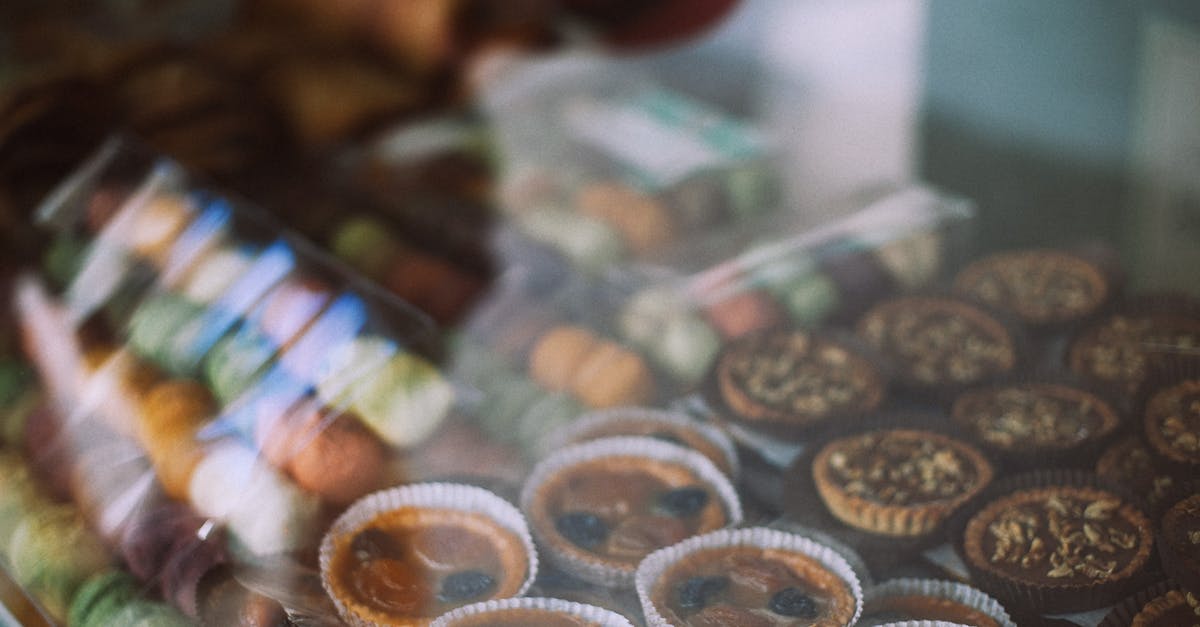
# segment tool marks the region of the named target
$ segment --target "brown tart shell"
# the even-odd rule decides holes
[[[951,394],[964,388],[1011,375],[1022,362],[1026,347],[1021,331],[1001,313],[965,298],[934,293],[896,297],[879,303],[860,318],[856,327],[858,336],[890,361],[897,381],[911,391],[926,395],[932,393]]]
[[[877,360],[865,350],[844,339],[795,329],[777,329],[747,336],[730,343],[717,358],[710,374],[710,394],[722,415],[741,425],[772,435],[784,437],[830,424],[844,418],[871,412],[883,403],[887,389],[887,377]]]
[[[962,533],[962,554],[975,583],[1007,604],[1048,613],[1083,611],[1110,604],[1141,584],[1153,552],[1154,538],[1149,519],[1127,499],[1110,490],[1088,485],[1083,475],[1059,484],[1052,480],[1060,477],[1053,473],[1033,474],[1010,479],[1011,485],[1032,484],[993,499],[970,517]]]
[[[1188,591],[1200,596],[1200,493],[1196,493],[1176,503],[1168,509],[1162,518],[1160,530],[1159,548],[1164,570]]]
[[[1037,326],[1062,324],[1089,317],[1106,304],[1112,293],[1111,283],[1103,268],[1080,256],[1064,251],[1045,249],[1036,249],[998,253],[975,261],[959,272],[954,281],[955,289],[991,306],[1010,312],[1026,324]]]
[[[984,456],[972,446],[936,432],[908,429],[874,431],[842,438],[828,443],[817,453],[812,465],[812,474],[819,494],[832,514],[847,525],[876,534],[904,537],[924,536],[934,531],[957,509],[983,490],[993,478],[993,468]],[[941,493],[955,475],[962,476],[961,483],[953,491]],[[919,493],[913,498],[905,495],[914,490]],[[873,486],[872,476],[880,477]]]
[[[1122,426],[1122,415],[1117,405],[1105,396],[1080,386],[1047,378],[1032,380],[1014,380],[971,388],[957,395],[950,409],[951,420],[974,442],[993,455],[1014,467],[1025,468],[1037,465],[1085,466],[1094,459],[1099,450]]]

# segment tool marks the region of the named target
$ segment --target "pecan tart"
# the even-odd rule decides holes
[[[1148,512],[1159,512],[1163,506],[1169,505],[1168,497],[1179,489],[1175,478],[1157,467],[1150,451],[1142,439],[1136,436],[1129,436],[1114,443],[1105,450],[1096,462],[1095,471],[1097,476],[1107,483],[1122,487],[1127,493],[1135,495]]]
[[[972,263],[958,274],[954,282],[955,289],[989,305],[1009,312],[1031,325],[1057,324],[1077,320],[1092,314],[1107,301],[1111,293],[1110,282],[1100,267],[1076,255],[1056,250],[1028,250],[995,254]]]
[[[714,367],[714,382],[719,399],[732,418],[745,425],[773,430],[808,427],[827,422],[836,417],[868,412],[878,407],[885,396],[886,381],[879,369],[866,357],[845,343],[799,330],[778,330],[747,336],[730,344],[719,357]]]
[[[977,441],[990,450],[1009,457],[1055,456],[1074,451],[1103,440],[1119,426],[1120,418],[1113,406],[1093,393],[1070,386],[1053,383],[1028,382],[989,386],[969,390],[959,395],[952,405],[951,417]]]
[[[1110,603],[1128,589],[1149,561],[1153,544],[1152,526],[1148,518],[1133,506],[1110,492],[1090,487],[1060,485],[1019,490],[991,502],[968,521],[963,538],[963,550],[968,567],[981,587],[1008,602],[1016,602],[1043,611],[1076,611],[1090,609]]]
[[[993,469],[984,456],[971,446],[938,433],[916,430],[898,429],[874,431],[838,439],[826,444],[815,456],[812,467],[813,477],[819,494],[832,514],[847,525],[877,534],[904,537],[922,536],[934,530],[956,509],[984,489],[993,477]]]
[[[1165,593],[1148,601],[1130,621],[1130,627],[1176,627],[1200,624],[1200,603],[1194,594],[1177,590],[1170,590]]]
[[[1195,356],[1200,349],[1200,317],[1161,312],[1132,312],[1115,314],[1092,323],[1075,336],[1067,350],[1067,365],[1073,372],[1102,384],[1111,385],[1130,396],[1134,395],[1152,370],[1180,357]]]
[[[907,296],[888,300],[876,305],[861,318],[857,328],[859,336],[892,360],[898,369],[897,378],[908,386],[925,389],[971,385],[1014,371],[1019,359],[1018,342],[1012,329],[989,312],[965,300],[939,296]]]
[[[1165,569],[1176,580],[1193,593],[1200,594],[1200,494],[1194,494],[1172,506],[1164,515],[1161,523],[1160,551]]]
[[[1194,468],[1200,465],[1200,379],[1187,379],[1158,390],[1147,399],[1143,412],[1146,439],[1155,453],[1171,463]]]

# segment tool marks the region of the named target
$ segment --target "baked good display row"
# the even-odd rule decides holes
[[[944,210],[899,193],[821,232],[761,244],[696,274],[652,273],[633,265],[601,277],[568,276],[557,289],[534,294],[526,281],[503,282],[455,334],[225,195],[202,191],[166,161],[141,161],[107,146],[46,202],[42,216],[62,237],[41,273],[26,273],[12,287],[21,345],[41,384],[23,382],[5,422],[3,553],[9,570],[56,622],[100,625],[125,611],[157,621],[389,624],[485,624],[487,612],[562,624],[875,625],[911,620],[993,625],[1087,622],[1085,612],[1119,613],[1124,598],[1170,579],[1152,605],[1174,617],[1195,589],[1195,482],[1200,316],[1188,296],[1127,294],[1112,256],[1095,247],[1012,251],[958,263]],[[50,538],[72,538],[68,554]]]

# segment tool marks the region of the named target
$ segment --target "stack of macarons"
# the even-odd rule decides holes
[[[268,613],[281,617],[283,607],[234,583],[227,566],[229,559],[223,530],[185,505],[165,499],[153,490],[131,507],[127,499],[114,498],[104,503],[103,513],[51,500],[30,471],[20,450],[0,448],[0,553],[7,561],[12,575],[52,619],[71,625],[151,624],[184,626],[207,620],[211,605],[220,600],[214,592],[224,581],[242,590],[243,603],[273,607]],[[84,505],[84,490],[106,483],[106,477],[93,475],[92,482],[78,485],[75,502]],[[118,512],[121,525],[105,529],[105,519]],[[105,470],[94,466],[87,471]]]

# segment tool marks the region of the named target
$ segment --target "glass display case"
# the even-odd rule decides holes
[[[749,1],[712,40],[655,58],[619,59],[588,50],[526,58],[503,47],[473,67],[471,103],[455,103],[321,152],[314,185],[259,171],[262,196],[224,176],[219,182],[132,136],[110,134],[28,212],[28,255],[0,276],[6,307],[0,327],[0,624],[57,625],[1073,625],[1192,624],[1200,614],[1200,296],[1186,260],[1194,166],[1170,157],[1189,147],[1174,91],[1143,102],[1146,128],[1129,155],[1155,176],[1124,178],[1102,169],[1063,179],[1060,199],[1077,199],[1090,180],[1137,189],[1134,235],[1123,236],[1114,201],[1099,208],[1090,227],[1077,208],[1010,210],[1012,181],[971,169],[1005,157],[962,141],[947,126],[946,104],[970,105],[972,83],[949,89],[960,67],[942,57],[928,61],[925,88],[922,109],[925,153],[897,173],[888,157],[798,193],[823,167],[795,159],[836,143],[836,134],[796,135],[824,102],[817,92],[793,116],[772,99],[797,94],[792,78],[776,73],[805,52],[769,34],[802,18],[833,28],[836,10]],[[714,53],[736,66],[729,42],[745,41],[747,20],[770,36],[761,109],[725,88],[717,98],[678,73]],[[1145,12],[1147,83],[1187,92],[1196,31],[1168,9]],[[962,44],[949,34],[972,20],[939,1],[910,5],[930,33],[930,55]],[[979,126],[1013,119],[983,108]],[[830,152],[831,164],[855,154],[851,145]],[[898,29],[890,45],[912,45]]]

